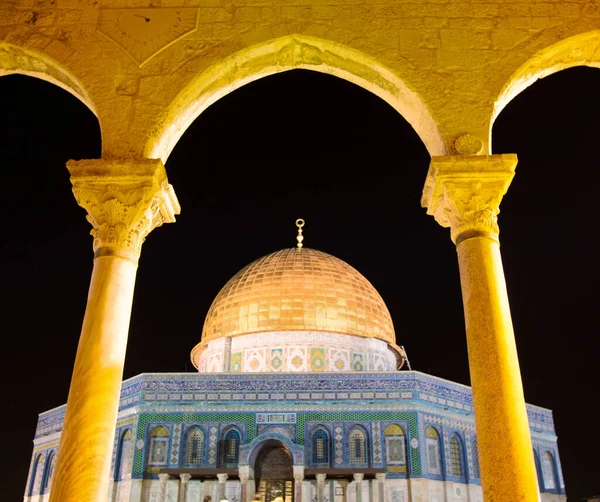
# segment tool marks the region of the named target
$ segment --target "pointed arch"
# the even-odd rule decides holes
[[[131,474],[131,463],[133,448],[133,436],[131,430],[128,428],[121,432],[121,433],[118,445],[116,461],[114,472],[114,480],[119,481]]]
[[[446,145],[434,119],[420,96],[406,85],[398,76],[371,57],[361,52],[343,45],[322,39],[297,34],[283,37],[249,47],[227,57],[210,67],[193,79],[175,98],[148,139],[144,153],[147,158],[160,158],[165,162],[180,137],[196,118],[207,108],[223,96],[248,83],[273,74],[295,69],[307,69],[333,75],[353,83],[377,95],[399,112],[412,126],[421,139],[431,155],[443,155],[447,153]]]
[[[600,30],[594,30],[564,39],[537,52],[514,72],[504,86],[495,100],[489,130],[491,144],[491,135],[494,122],[500,113],[511,100],[536,81],[559,71],[576,66],[588,66],[600,68]]]
[[[389,424],[384,430],[386,461],[388,468],[392,472],[396,472],[407,473],[407,448],[406,433],[404,428],[397,424]]]
[[[368,433],[362,426],[356,425],[349,430],[347,435],[348,455],[348,462],[353,465],[360,466],[368,466],[369,451],[368,444]]]
[[[31,473],[29,486],[28,491],[29,496],[33,495],[39,488],[39,484],[38,481],[40,480],[43,467],[43,461],[44,457],[42,452],[35,457]]]
[[[442,476],[441,448],[440,435],[437,429],[432,426],[427,426],[425,433],[427,464],[429,474],[436,476]]]
[[[158,466],[166,466],[168,463],[168,453],[170,438],[170,430],[166,427],[161,425],[152,429],[149,434],[149,444],[147,460],[147,465],[155,467]]]
[[[219,452],[219,466],[227,468],[232,467],[237,467],[239,462],[239,452],[242,436],[241,432],[237,427],[231,426],[223,431],[221,438]]]
[[[88,107],[93,114],[98,116],[95,106],[88,92],[80,81],[76,76],[57,61],[45,55],[5,42],[0,42],[0,77],[12,74],[19,74],[34,77],[51,83],[65,90],[73,95]]]
[[[187,430],[184,441],[185,441],[185,448],[183,456],[183,462],[185,467],[198,467],[202,466],[204,462],[205,442],[205,435],[203,430],[198,426],[192,426]]]
[[[456,433],[450,437],[448,442],[447,463],[447,471],[448,476],[465,479],[466,477],[466,469],[463,452],[463,442],[460,436]]]
[[[326,427],[322,425],[317,425],[313,430],[311,436],[311,453],[312,451],[311,459],[313,466],[328,467],[331,465],[331,441],[330,434]]]
[[[51,485],[54,469],[56,457],[56,451],[51,451],[48,455],[45,464],[40,493],[48,493],[49,489]]]
[[[542,470],[544,485],[544,491],[554,491],[558,489],[558,486],[556,472],[556,465],[555,461],[554,456],[550,451],[546,450],[543,454],[542,459]]]

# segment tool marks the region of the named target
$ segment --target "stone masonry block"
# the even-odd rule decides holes
[[[529,37],[529,32],[525,30],[511,29],[502,29],[500,30],[496,30],[492,32],[492,43],[494,49],[511,49],[518,45]]]

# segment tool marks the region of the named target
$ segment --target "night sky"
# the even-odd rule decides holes
[[[206,110],[184,134],[165,165],[183,210],[176,222],[152,231],[144,245],[137,279],[124,378],[144,372],[193,372],[188,353],[200,339],[204,317],[217,292],[238,270],[258,257],[295,244],[295,219],[305,218],[305,245],[333,254],[352,265],[377,287],[392,314],[399,344],[405,346],[413,369],[469,385],[469,375],[457,259],[448,229],[441,228],[419,205],[430,156],[414,131],[392,107],[361,88],[331,76],[297,70],[265,78],[233,92]],[[499,219],[503,257],[527,402],[553,409],[569,501],[600,493],[600,436],[597,431],[599,328],[597,294],[599,278],[597,226],[600,163],[597,153],[600,124],[600,69],[573,68],[540,80],[514,99],[498,117],[493,130],[494,153],[518,153],[517,175],[503,201]],[[102,148],[97,118],[72,95],[48,83],[19,75],[0,78],[2,176],[4,187],[0,203],[4,215],[0,267],[3,288],[1,374],[5,390],[0,423],[5,451],[0,457],[0,501],[17,501],[23,497],[38,413],[65,404],[92,270],[92,241],[84,210],[75,203],[65,163],[68,159],[98,158]]]

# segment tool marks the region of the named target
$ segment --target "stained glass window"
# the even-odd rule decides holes
[[[472,461],[473,467],[473,478],[480,478],[479,456],[478,453],[478,444],[476,439],[474,439],[471,444]]]
[[[221,465],[230,464],[237,464],[238,460],[240,440],[240,434],[236,430],[230,429],[225,435],[222,442],[221,459]]]

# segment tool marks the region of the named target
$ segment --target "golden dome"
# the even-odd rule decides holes
[[[378,338],[395,346],[395,334],[390,314],[383,300],[371,283],[355,269],[342,260],[323,252],[307,248],[291,248],[272,253],[256,260],[238,272],[221,290],[210,307],[204,325],[201,342],[194,350],[198,350],[210,341],[218,338],[273,331],[316,331],[348,334],[365,338]]]

